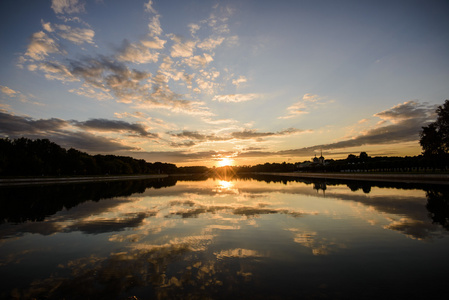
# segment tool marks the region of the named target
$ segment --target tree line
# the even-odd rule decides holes
[[[0,141],[0,176],[49,176],[72,175],[121,175],[144,174],[152,174],[175,173],[179,171],[176,165],[169,163],[164,163],[160,162],[150,163],[142,159],[135,159],[131,157],[111,155],[91,155],[72,148],[68,150],[47,139],[41,139],[33,140],[26,138],[22,138],[11,140],[3,137]]]

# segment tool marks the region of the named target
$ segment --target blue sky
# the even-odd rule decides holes
[[[49,1],[6,0],[1,2],[0,137],[47,138],[67,148],[72,147],[90,153],[108,153],[186,165],[215,165],[227,157],[238,165],[272,162],[295,162],[309,159],[322,151],[326,158],[342,158],[365,151],[370,155],[418,155],[421,151],[418,141],[421,127],[434,120],[436,107],[449,98],[449,2],[444,1],[121,1],[53,0]]]

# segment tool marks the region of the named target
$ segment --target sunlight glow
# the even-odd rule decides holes
[[[230,181],[221,180],[218,182],[220,189],[230,189],[233,185],[234,184]]]
[[[219,161],[218,162],[218,166],[220,167],[229,166],[233,165],[234,160],[230,158],[225,158],[227,157],[223,158]]]

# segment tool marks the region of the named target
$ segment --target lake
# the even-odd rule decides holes
[[[447,278],[449,267],[449,187],[445,185],[402,184],[254,176],[243,178],[196,178],[192,176],[161,179],[11,187],[0,187],[0,268],[1,284],[0,295],[2,299],[340,299],[447,299]]]

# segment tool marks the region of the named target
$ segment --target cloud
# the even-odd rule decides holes
[[[213,61],[213,57],[210,55],[206,53],[202,54],[204,55],[199,55],[190,57],[183,60],[184,63],[193,68],[198,68],[203,67],[203,68],[208,64]]]
[[[25,55],[35,60],[42,60],[51,53],[66,54],[66,52],[60,48],[59,44],[55,40],[51,38],[43,31],[40,31],[33,34],[32,35],[28,46]]]
[[[279,117],[279,119],[288,119],[296,117],[303,114],[307,114],[310,112],[307,110],[311,105],[312,104],[324,104],[319,101],[323,99],[317,95],[316,95],[308,93],[302,97],[302,99],[287,108],[287,115]]]
[[[176,57],[189,57],[193,56],[193,51],[197,42],[190,40],[184,40],[180,37],[173,34],[169,35],[174,44],[171,49],[171,56],[175,58]]]
[[[159,18],[160,18],[160,15],[157,15],[153,17],[148,25],[149,33],[149,35],[154,37],[156,36],[160,36],[162,33],[163,32],[161,26]]]
[[[84,233],[91,234],[99,234],[111,232],[116,232],[124,230],[127,228],[135,228],[141,226],[145,219],[149,217],[152,214],[145,212],[138,212],[140,213],[129,214],[123,219],[105,219],[87,220],[83,220],[79,222],[75,223],[71,226],[67,227],[66,230],[71,231],[80,231]]]
[[[422,127],[427,125],[431,121],[434,116],[435,107],[431,105],[423,104],[413,101],[408,101],[376,114],[374,116],[384,118],[391,122],[390,124],[383,122],[381,126],[372,128],[353,138],[333,143],[317,145],[309,147],[271,152],[251,151],[239,154],[240,157],[282,156],[302,156],[309,155],[315,151],[320,150],[329,150],[363,146],[364,145],[373,145],[394,144],[406,142],[418,141],[420,132]],[[249,131],[248,136],[252,135]]]
[[[231,139],[231,137],[219,137],[214,134],[202,134],[197,131],[191,131],[185,130],[180,133],[175,133],[177,134],[172,133],[171,136],[179,138],[196,140],[199,141],[222,141]]]
[[[245,83],[247,82],[247,78],[244,76],[240,76],[239,78],[235,79],[232,80],[232,84],[236,85],[238,87],[240,84]]]
[[[79,81],[71,72],[65,65],[63,65],[56,61],[49,61],[38,64],[38,69],[45,73],[45,77],[50,80],[60,80],[64,82],[70,82]]]
[[[197,94],[185,94],[174,92],[187,88],[189,92],[212,94],[225,85],[217,81],[220,72],[208,69],[208,65],[214,60],[212,51],[225,43],[227,37],[222,34],[231,12],[218,6],[214,7],[215,13],[205,20],[189,27],[195,32],[201,28],[213,32],[203,39],[188,39],[170,33],[165,35],[169,41],[160,38],[163,33],[160,21],[160,16],[154,6],[153,1],[146,1],[143,5],[146,12],[150,13],[147,36],[136,42],[124,41],[122,46],[118,48],[110,55],[98,55],[94,57],[76,55],[63,60],[55,54],[68,54],[59,41],[64,39],[77,45],[94,44],[95,32],[78,18],[78,22],[85,24],[87,28],[77,28],[63,24],[55,24],[41,20],[43,30],[33,34],[26,52],[20,59],[20,67],[27,63],[28,70],[43,73],[48,80],[59,80],[65,83],[80,81],[80,87],[70,87],[69,91],[78,95],[102,100],[114,98],[119,102],[131,104],[140,109],[168,109],[176,113],[183,113],[205,117],[215,116],[204,102],[195,100]],[[52,9],[59,14],[58,18],[66,21],[77,21],[62,15],[84,11],[84,2],[68,1],[52,1]],[[162,54],[158,51],[166,48],[167,55],[162,56],[163,60],[153,74],[145,69],[138,69],[133,65],[159,62]],[[256,94],[239,95],[218,97],[219,101],[231,101],[236,102],[252,100]],[[184,66],[196,69],[200,69],[199,73],[185,73]],[[179,88],[175,89],[171,80],[176,81]],[[202,53],[194,54],[197,46]],[[236,80],[242,82],[243,77]],[[165,46],[168,41],[170,46]]]
[[[46,30],[48,32],[53,32],[54,30],[50,22],[45,23],[41,18],[41,24],[44,30]]]
[[[78,95],[87,97],[92,98],[98,100],[108,100],[113,99],[113,98],[108,91],[108,90],[104,89],[103,91],[98,89],[96,89],[91,85],[85,82],[82,86],[76,89],[70,89],[69,92],[78,94]]]
[[[415,101],[408,101],[401,104],[399,104],[387,110],[375,114],[374,116],[391,122],[395,124],[399,123],[405,120],[415,118],[420,119],[424,117],[432,117],[435,110],[432,106],[433,111],[429,113],[429,107],[425,104],[421,104]]]
[[[9,114],[4,112],[0,112],[0,133],[8,136],[11,135],[15,135],[32,134],[52,131],[57,130],[67,125],[67,122],[63,120],[55,118],[49,119],[44,119],[34,120],[28,117],[21,117]]]
[[[214,96],[213,101],[226,102],[228,103],[231,102],[235,103],[249,101],[256,99],[260,97],[260,94],[252,93],[248,93],[250,94],[234,94],[222,95],[218,95]]]
[[[232,137],[240,139],[259,139],[265,137],[276,136],[280,136],[294,134],[304,131],[298,129],[292,128],[288,128],[288,129],[276,132],[258,132],[255,130],[250,130],[246,129],[242,131],[238,132],[233,132],[231,135]]]
[[[53,141],[65,148],[70,148],[72,147],[78,150],[99,153],[109,153],[126,150],[138,150],[134,147],[131,147],[120,143],[108,138],[91,134],[86,132],[61,132],[63,133],[48,136],[40,137],[43,138],[48,138]]]
[[[222,44],[225,39],[224,37],[210,37],[206,39],[198,44],[197,47],[204,50],[209,50],[209,51],[214,49],[220,45]]]
[[[36,120],[32,118],[24,116],[17,116],[4,112],[0,112],[0,134],[6,137],[15,138],[19,138],[24,136],[33,139],[49,139],[63,147],[70,148],[72,147],[84,151],[107,152],[111,152],[127,150],[135,150],[135,148],[127,146],[104,137],[91,134],[87,132],[79,131],[76,132],[68,130],[71,122],[57,118],[45,119],[40,119]]]
[[[94,30],[86,28],[73,28],[67,25],[61,24],[63,25],[54,25],[54,28],[58,29],[57,30],[57,34],[61,37],[74,43],[78,45],[85,43],[94,44],[93,39],[95,35],[95,34]]]
[[[85,11],[84,4],[85,3],[79,3],[79,1],[77,0],[52,0],[52,4],[51,7],[57,15],[58,14],[64,14],[64,13],[68,14],[84,12]]]
[[[147,4],[146,2],[144,5],[145,11],[150,13],[157,14],[157,11],[152,7],[153,5],[153,1],[151,0],[149,0]]]
[[[148,48],[153,49],[163,49],[166,42],[166,40],[161,40],[160,38],[156,37],[155,37],[151,40],[143,40],[141,41],[142,45]]]
[[[190,24],[188,24],[188,26],[192,36],[194,36],[199,29],[200,29],[200,25],[192,23]]]
[[[125,40],[123,43],[123,47],[120,52],[116,56],[118,60],[127,62],[138,63],[144,63],[157,62],[159,58],[159,53],[150,51],[144,44],[132,44]]]
[[[11,97],[14,97],[18,95],[20,93],[6,86],[0,86],[0,91],[5,94]]]
[[[143,125],[136,123],[130,123],[120,120],[95,119],[91,119],[85,122],[71,121],[74,125],[80,128],[89,130],[90,129],[101,131],[116,131],[120,132],[123,131],[127,131],[132,132],[139,135],[143,137],[148,137],[157,138],[157,135],[146,131]]]
[[[175,147],[185,147],[194,146],[199,143],[214,142],[221,142],[233,140],[242,140],[253,139],[260,140],[266,137],[271,137],[295,134],[304,131],[293,128],[290,128],[285,130],[277,132],[258,132],[255,130],[246,130],[235,132],[221,136],[214,134],[204,134],[197,131],[193,131],[185,130],[179,133],[172,133],[168,132],[171,137],[183,140],[187,140],[189,142],[172,142],[171,145]]]

